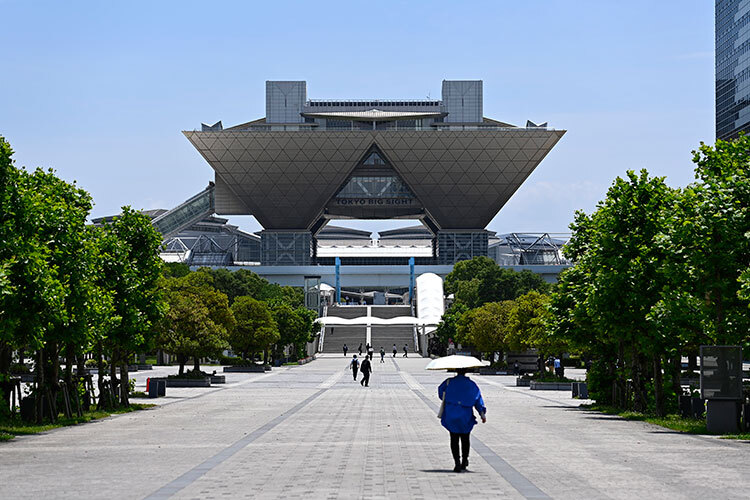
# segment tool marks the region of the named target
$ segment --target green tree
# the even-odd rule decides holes
[[[549,325],[552,318],[550,311],[550,297],[535,291],[531,291],[516,299],[508,317],[508,333],[506,341],[511,349],[515,350],[536,349],[543,359],[548,355],[559,355],[570,350],[570,346],[563,336],[556,333]]]
[[[549,286],[542,277],[527,270],[518,272],[508,268],[501,268],[491,259],[487,257],[476,257],[470,260],[462,261],[455,264],[454,269],[445,277],[445,292],[449,294],[453,293],[456,301],[466,304],[470,308],[480,307],[483,303],[511,300],[532,290],[544,292],[548,291]]]
[[[165,306],[158,283],[162,272],[162,262],[159,256],[161,236],[152,226],[148,217],[124,206],[122,213],[111,222],[102,226],[103,236],[100,241],[102,261],[101,285],[113,293],[114,314],[121,319],[108,333],[104,343],[112,358],[110,375],[113,385],[118,385],[115,368],[120,365],[123,383],[119,384],[121,404],[129,405],[127,384],[128,376],[127,367],[130,357],[133,353],[147,349],[154,341],[157,333],[157,325],[165,313]]]
[[[451,340],[455,343],[462,343],[466,340],[460,337],[457,329],[457,325],[462,315],[470,309],[464,303],[453,303],[443,315],[440,322],[437,327],[434,334],[435,344],[433,350],[435,354],[445,355],[448,345]]]
[[[457,324],[458,335],[479,351],[485,353],[502,353],[507,347],[506,338],[508,331],[508,324],[509,316],[514,306],[513,301],[505,301],[501,302],[489,302],[477,308],[468,311],[462,315]]]
[[[248,297],[237,297],[231,307],[236,321],[236,327],[230,335],[229,341],[234,351],[240,353],[244,360],[248,360],[255,353],[265,350],[278,341],[280,337],[277,325],[268,307],[264,302]]]
[[[684,189],[677,207],[677,215],[667,225],[662,246],[666,252],[671,292],[664,297],[663,310],[676,316],[693,329],[688,339],[696,343],[738,344],[750,349],[750,317],[747,313],[748,301],[741,293],[742,272],[750,267],[750,240],[746,235],[750,225],[750,137],[742,136],[733,141],[717,141],[715,147],[703,144],[694,152],[695,174],[698,181]]]
[[[167,262],[169,263],[164,263],[162,271],[164,277],[173,278],[179,278],[183,277],[187,275],[191,272],[189,266],[186,264],[178,262]]]
[[[317,317],[316,313],[303,307],[294,308],[286,303],[282,303],[275,306],[271,309],[272,315],[277,325],[279,333],[279,340],[275,343],[274,356],[279,356],[280,351],[287,346],[293,346],[295,356],[302,357],[306,343],[311,341]]]
[[[185,364],[191,356],[194,361],[194,371],[200,371],[200,357],[217,356],[225,349],[229,347],[228,337],[235,325],[234,317],[229,306],[227,296],[211,287],[211,276],[206,273],[191,273],[180,278],[165,278],[161,283],[169,310],[165,318],[161,323],[157,345],[161,349],[176,356],[180,364],[179,375],[183,374]]]
[[[663,228],[663,218],[674,208],[675,192],[666,185],[663,178],[653,178],[643,169],[639,174],[629,171],[625,179],[618,177],[591,217],[578,212],[572,226],[573,236],[566,250],[567,255],[575,259],[577,271],[561,276],[561,284],[551,305],[552,312],[563,315],[551,320],[552,335],[569,334],[579,337],[582,330],[590,327],[608,348],[597,354],[606,355],[616,352],[615,366],[628,367],[633,386],[633,406],[638,411],[646,411],[649,403],[647,382],[653,378],[653,405],[659,415],[665,412],[662,370],[663,354],[673,347],[674,339],[648,320],[648,315],[660,299],[666,282],[662,269],[664,252],[657,243]],[[616,375],[622,387],[625,370],[617,370]],[[572,328],[571,320],[584,320],[578,327]],[[563,311],[561,306],[567,303],[571,308],[570,312]],[[569,297],[561,297],[562,293],[571,293]]]

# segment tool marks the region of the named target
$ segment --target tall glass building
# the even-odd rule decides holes
[[[715,5],[716,121],[716,139],[729,139],[737,137],[739,131],[750,131],[750,0],[716,0]]]

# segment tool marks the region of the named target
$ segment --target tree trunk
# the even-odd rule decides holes
[[[44,349],[40,348],[37,352],[37,358],[35,371],[36,389],[34,398],[36,423],[40,426],[43,422],[43,411],[44,407],[42,403],[42,396],[45,392],[46,387],[44,381]]]
[[[128,364],[129,356],[124,356],[123,358],[124,360],[122,364],[121,371],[120,396],[120,403],[122,406],[127,408],[129,405],[129,393],[130,385],[128,368]]]
[[[662,417],[665,416],[665,408],[663,388],[663,378],[661,356],[659,355],[654,355],[652,360],[653,366],[654,388],[655,409],[658,416]]]
[[[113,404],[116,405],[117,401],[117,397],[119,389],[121,382],[117,377],[117,367],[118,361],[120,358],[118,349],[113,349],[112,355],[110,361],[110,389],[111,395],[113,399]]]
[[[194,356],[194,364],[193,371],[197,373],[198,372],[200,371],[200,358],[196,356]]]
[[[181,355],[177,355],[178,360],[179,364],[179,368],[178,375],[183,375],[184,373],[184,368],[187,361],[187,356]]]
[[[105,396],[104,379],[105,372],[102,348],[101,341],[97,345],[96,357],[97,357],[98,376],[97,380],[98,390],[98,401],[97,408],[101,410],[106,406],[106,402],[107,400]]]
[[[67,345],[65,349],[66,357],[66,367],[64,377],[65,382],[69,390],[72,390],[73,382],[73,367],[75,360],[75,356],[74,349],[72,345]]]
[[[643,388],[645,385],[643,379],[641,356],[637,351],[635,344],[632,345],[632,360],[631,373],[633,396],[633,410],[637,412],[644,412],[646,407]]]
[[[8,344],[2,343],[0,346],[0,376],[4,375],[9,374],[12,361],[12,349]],[[2,398],[6,408],[10,407],[11,395],[9,391],[6,395],[3,391]]]

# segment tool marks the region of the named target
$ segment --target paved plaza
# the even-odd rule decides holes
[[[488,410],[488,423],[474,428],[469,472],[454,474],[447,433],[435,416],[438,405],[436,387],[446,374],[424,371],[427,359],[388,357],[383,365],[376,356],[369,389],[353,381],[344,357],[327,355],[307,365],[279,368],[264,374],[227,374],[227,385],[204,389],[168,389],[168,397],[159,399],[157,408],[0,443],[0,498],[108,498],[131,499],[198,498],[560,498],[748,498],[750,494],[750,444],[681,434],[646,424],[579,410],[569,393],[533,391],[512,387],[513,377],[473,377],[481,387]],[[147,377],[174,371],[173,367],[135,374],[140,388]]]

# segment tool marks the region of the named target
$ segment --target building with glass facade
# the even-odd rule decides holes
[[[750,128],[750,0],[715,0],[715,69],[716,87],[716,139],[729,139],[737,137],[740,131],[747,132]]]
[[[490,234],[485,227],[566,132],[529,122],[523,128],[483,116],[483,83],[479,81],[442,81],[442,99],[340,99],[322,100],[308,99],[305,81],[266,81],[266,117],[224,129],[221,122],[183,133],[216,172],[212,189],[181,208],[182,212],[201,214],[201,204],[209,203],[218,215],[253,215],[262,226],[260,261],[261,266],[305,266],[328,265],[334,260],[335,245],[325,245],[324,255],[318,255],[320,231],[333,219],[419,219],[430,235],[429,251],[419,248],[419,264],[447,265],[487,253]],[[371,262],[365,254],[351,261],[360,264],[388,264],[394,262],[388,249],[370,249]],[[159,222],[166,227],[173,223],[166,219]]]

